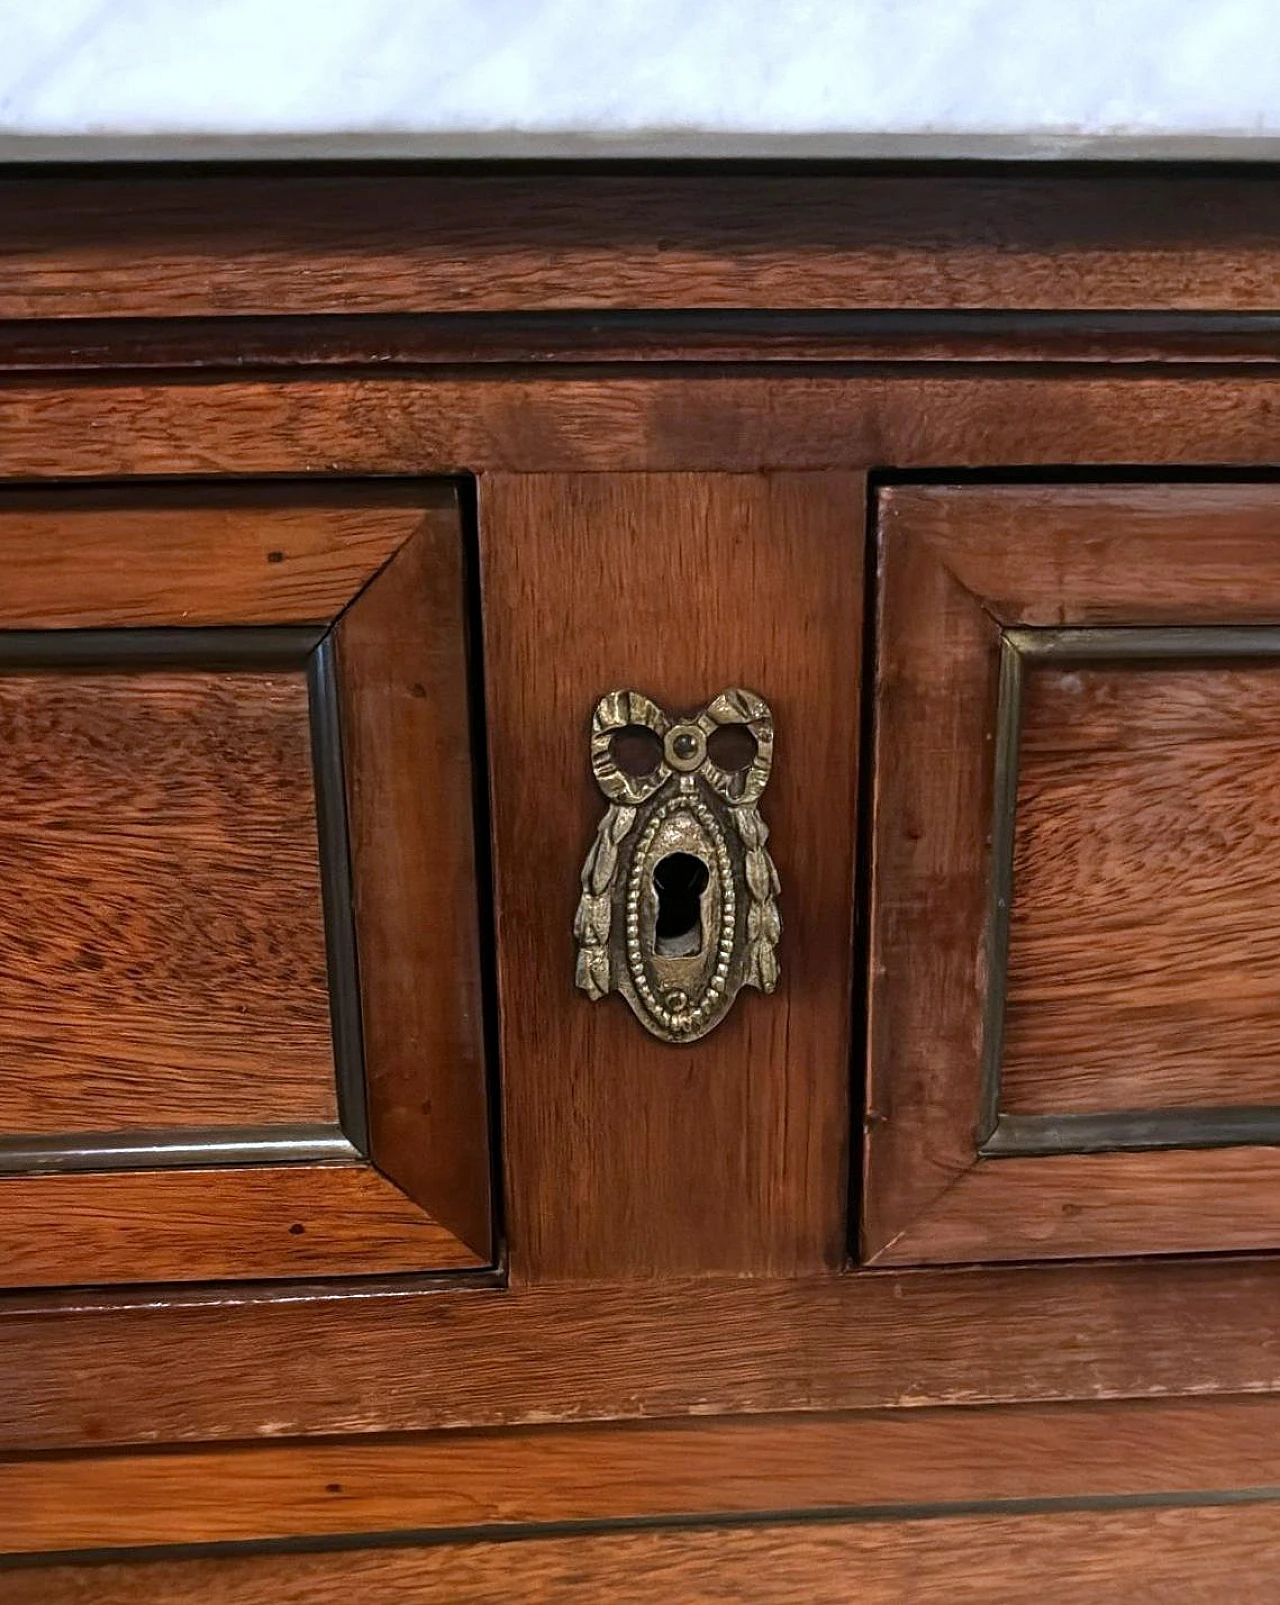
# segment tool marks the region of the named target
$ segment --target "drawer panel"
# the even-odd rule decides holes
[[[483,1265],[491,1259],[487,1097],[482,1036],[462,530],[452,490],[419,486],[411,493],[239,491],[118,495],[0,499],[0,558],[17,576],[0,610],[0,853],[9,881],[0,933],[0,1284],[14,1286],[359,1274]]]
[[[893,488],[881,497],[870,1056],[863,1246],[868,1257],[902,1262],[1274,1247],[1280,1239],[1280,920],[1275,893],[1280,882],[1280,628],[1280,491],[1273,485]]]
[[[263,672],[59,670],[60,631],[49,634],[47,673],[4,668],[5,632],[0,632],[0,847],[7,888],[0,919],[0,1132],[46,1134],[336,1121],[337,1111],[305,672],[300,668]]]
[[[1078,662],[1032,659],[1023,674],[1000,1086],[1002,1109],[1014,1115],[1277,1106],[1280,1098],[1280,660]],[[1212,651],[1219,636],[1211,630],[1201,643]]]

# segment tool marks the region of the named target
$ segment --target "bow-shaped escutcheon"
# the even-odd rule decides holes
[[[578,946],[576,984],[594,1000],[617,990],[649,1032],[671,1043],[693,1043],[721,1022],[744,984],[770,994],[778,983],[779,879],[766,845],[769,833],[757,806],[773,768],[774,726],[768,703],[750,691],[729,688],[696,714],[673,716],[638,691],[615,691],[600,699],[591,721],[591,768],[608,805],[585,863],[574,931]]]

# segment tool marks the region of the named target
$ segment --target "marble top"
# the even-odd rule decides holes
[[[1280,13],[1275,0],[606,0],[10,0],[0,6],[0,158],[268,156],[745,156],[1272,157],[1280,153]]]

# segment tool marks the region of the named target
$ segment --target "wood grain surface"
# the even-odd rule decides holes
[[[284,1165],[5,1177],[0,1183],[0,1288],[229,1280],[385,1273],[474,1267],[482,1261],[368,1165]]]
[[[956,710],[996,707],[991,653],[961,655],[944,597],[964,597],[965,618],[993,625],[1230,624],[1280,617],[1280,495],[1273,485],[890,486],[879,499],[882,584],[875,855],[872,974],[872,1050],[864,1254],[877,1264],[907,1264],[1058,1255],[1168,1253],[1271,1247],[1280,1239],[1280,1218],[1272,1209],[1274,1149],[979,1161],[988,884],[994,748],[976,713],[961,727]],[[1273,933],[1269,933],[1273,687],[1270,667],[1203,663],[1129,670],[1033,670],[1025,719],[1028,744],[1019,798],[1008,1045],[1016,1109],[1151,1107],[1195,1105],[1268,1099]],[[916,915],[915,942],[891,944],[896,906]],[[913,565],[934,574],[934,594],[912,579]],[[883,1000],[901,1013],[875,1023]],[[920,980],[951,973],[951,986]]]
[[[491,778],[493,788],[509,1238],[513,1276],[521,1280],[729,1271],[779,1275],[839,1266],[845,1255],[851,913],[857,748],[863,487],[858,476],[607,476],[488,477],[481,482]],[[778,735],[773,777],[761,803],[782,884],[782,984],[771,998],[745,989],[722,1026],[696,1046],[676,1047],[648,1036],[617,996],[593,1004],[575,989],[572,927],[581,864],[605,804],[590,773],[588,738],[592,709],[605,691],[633,687],[673,710],[696,709],[732,685],[758,691],[772,706]]]
[[[0,1303],[0,1348],[7,1374],[0,1396],[0,1440],[8,1449],[209,1440],[694,1415],[1280,1391],[1280,1355],[1265,1334],[1280,1327],[1280,1286],[1269,1261],[1222,1258],[861,1273],[813,1281],[693,1280],[547,1287],[515,1291],[481,1287],[300,1287],[289,1297],[248,1287],[146,1295],[34,1294]]]
[[[724,170],[653,175],[584,170],[522,173],[240,175],[12,177],[1,190],[7,246],[0,270],[0,318],[23,318],[619,307],[892,307],[1205,308],[1273,310],[1280,209],[1264,175],[1142,171],[1138,174],[835,174]]]
[[[142,1564],[64,1565],[9,1571],[3,1578],[11,1605],[304,1605],[400,1605],[407,1600],[440,1599],[467,1605],[495,1602],[626,1600],[631,1605],[740,1605],[740,1601],[772,1605],[900,1605],[903,1600],[965,1605],[999,1605],[1032,1598],[1050,1605],[1095,1605],[1099,1599],[1198,1605],[1225,1598],[1267,1599],[1280,1555],[1280,1502],[1259,1497],[1239,1504],[1181,1502],[1172,1507],[984,1512],[902,1521],[820,1520],[536,1537],[525,1540],[150,1561]]]
[[[0,494],[0,558],[6,579],[0,599],[0,628],[79,628],[117,626],[183,626],[319,622],[330,621],[410,534],[421,512],[398,505],[328,506],[313,492],[291,491],[303,505],[290,505],[289,492],[262,490],[249,494],[208,486],[196,498],[173,491],[126,492],[107,490],[53,496],[9,491]]]
[[[942,1264],[1054,1257],[1231,1252],[1275,1248],[1280,1241],[1280,1148],[1237,1146],[1212,1149],[1061,1155],[981,1160],[965,1173],[932,1209],[926,1210],[877,1255],[877,1265]]]
[[[411,1267],[458,1263],[459,1242],[367,1169],[333,1167],[138,1178],[48,1177],[0,1214],[30,1256],[47,1240],[93,1283],[116,1263],[210,1280],[162,1289],[54,1288],[0,1298],[0,1443],[56,1453],[0,1467],[35,1536],[113,1509],[136,1536],[286,1527],[523,1520],[674,1520],[736,1498],[737,1525],[652,1531],[7,1572],[0,1594],[23,1602],[459,1598],[1166,1600],[1269,1597],[1280,1551],[1275,1504],[1028,1512],[1019,1499],[1203,1493],[1273,1488],[1280,1287],[1270,1256],[1232,1260],[1222,1250],[1270,1227],[1280,1186],[1271,1152],[1076,1160],[977,1166],[942,1199],[964,1207],[937,1223],[917,1212],[924,1254],[1100,1254],[1146,1244],[1139,1258],[791,1277],[835,1261],[848,1107],[830,1082],[837,979],[848,999],[849,877],[817,880],[811,810],[852,782],[847,741],[820,763],[815,728],[841,738],[855,566],[831,566],[857,545],[862,471],[1247,471],[1274,468],[1280,382],[1273,368],[1277,194],[1271,174],[798,174],[752,171],[641,177],[632,173],[15,177],[7,181],[0,305],[0,354],[45,341],[42,374],[0,384],[6,475],[55,490],[0,506],[1,625],[331,620],[419,525],[392,479],[451,473],[601,475],[592,495],[497,484],[503,543],[489,579],[507,611],[489,642],[499,822],[500,880],[521,962],[503,1000],[513,1129],[514,1288],[413,1277]],[[612,1083],[562,1030],[573,887],[594,804],[576,740],[594,693],[574,676],[621,661],[648,672],[660,639],[659,692],[697,698],[720,663],[705,558],[734,552],[723,615],[759,606],[789,645],[735,637],[736,666],[795,675],[767,809],[784,874],[785,958],[828,1036],[794,1025],[785,1098],[757,1063],[735,1066],[753,1097],[716,1102],[661,1081]],[[1275,486],[977,485],[891,490],[933,501],[928,541],[985,614],[1041,622],[1275,622],[1280,615]],[[485,328],[486,355],[431,344],[478,338],[459,315],[604,309],[924,309],[923,347],[787,336],[753,369],[758,331],[699,349],[601,322],[575,357],[550,328]],[[356,506],[267,528],[299,487],[273,488],[246,518],[225,509],[217,476],[308,478],[380,477],[381,530]],[[1010,1499],[1009,1509],[913,1521],[795,1520],[768,1502],[876,1486],[891,1500]],[[696,626],[677,631],[656,599],[612,603],[607,565],[652,557],[703,599]],[[1097,1413],[1041,1409],[832,1422],[829,1410],[1075,1399],[1117,1400]],[[966,890],[925,839],[903,848],[944,939]],[[954,1174],[955,1123],[904,1143],[927,1200]],[[1026,308],[1100,309],[1099,326],[1044,350]],[[665,473],[751,474],[784,469],[767,492],[674,490]],[[942,661],[960,662],[986,626],[943,608]],[[974,862],[987,825],[940,805],[934,822]],[[1154,314],[1123,360],[1101,323],[1123,307]],[[1172,705],[1215,753],[1238,738],[1221,699],[1204,712],[1228,734],[1204,735],[1189,695]],[[323,332],[286,330],[286,375],[268,315],[335,313]],[[1234,793],[1221,773],[1212,785],[1254,830],[1267,824],[1263,794]],[[770,999],[741,1003],[742,1036],[771,1050]],[[1206,883],[1244,904],[1253,892],[1205,862]],[[139,523],[129,507],[187,496],[181,511]],[[995,316],[1000,329],[948,328],[949,309]],[[972,1093],[921,1087],[952,1120]],[[781,1279],[703,1277],[711,1266],[787,1273]],[[650,1418],[735,1413],[749,1420],[659,1424]],[[804,767],[782,784],[791,741],[808,742]],[[462,1438],[378,1439],[441,1427],[467,1429]],[[401,314],[425,308],[450,322],[429,332]],[[953,756],[923,740],[926,779]],[[373,339],[360,314],[385,314],[396,327]],[[617,1278],[531,1287],[524,1276]],[[882,711],[913,690],[882,681]],[[1241,1394],[1198,1407],[1174,1394]],[[744,1181],[733,1204],[699,1201]],[[554,689],[517,685],[535,667]]]
[[[419,529],[344,615],[336,629],[352,848],[372,1156],[376,1165],[483,1259],[492,1256],[490,1157],[474,831],[474,803],[462,535],[457,503],[429,512]]]
[[[1268,482],[894,487],[881,498],[881,519],[889,538],[899,527],[932,547],[959,582],[1003,623],[1036,626],[1273,623],[1280,615],[1280,484]]]
[[[9,1134],[332,1121],[336,1112],[306,687],[303,673],[148,672],[7,673],[0,676],[0,844],[7,893],[0,906],[0,1129]]]
[[[861,1249],[867,1260],[880,1255],[974,1163],[981,1081],[980,1064],[986,984],[984,947],[991,867],[987,823],[991,817],[999,629],[914,530],[883,520],[878,533],[878,607],[868,1023]]]
[[[1197,463],[1236,468],[1272,464],[1280,381],[1272,372],[1224,373],[1217,367],[1152,375],[1148,370],[1051,373],[1001,367],[934,374],[906,365],[896,370],[754,374],[616,372],[558,375],[515,370],[485,377],[368,374],[229,379],[214,383],[104,376],[68,387],[15,382],[0,387],[7,473],[34,480],[148,474],[451,475],[466,471],[720,471],[1057,466],[1064,462],[1150,468]]]
[[[1260,1398],[907,1411],[441,1433],[425,1437],[0,1459],[0,1552],[7,1554],[188,1543],[239,1542],[362,1532],[382,1533],[596,1521],[678,1519],[694,1513],[743,1514],[795,1509],[863,1509],[1001,1500],[1177,1494],[1280,1486],[1280,1399]]]
[[[1280,664],[1199,664],[1035,667],[1025,676],[1002,1078],[1002,1108],[1019,1113],[1280,1103]]]

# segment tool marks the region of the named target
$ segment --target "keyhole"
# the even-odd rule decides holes
[[[700,953],[703,946],[701,899],[709,880],[709,868],[699,857],[677,851],[662,858],[653,870],[653,880],[658,899],[655,939],[656,954],[661,957],[690,957]]]

